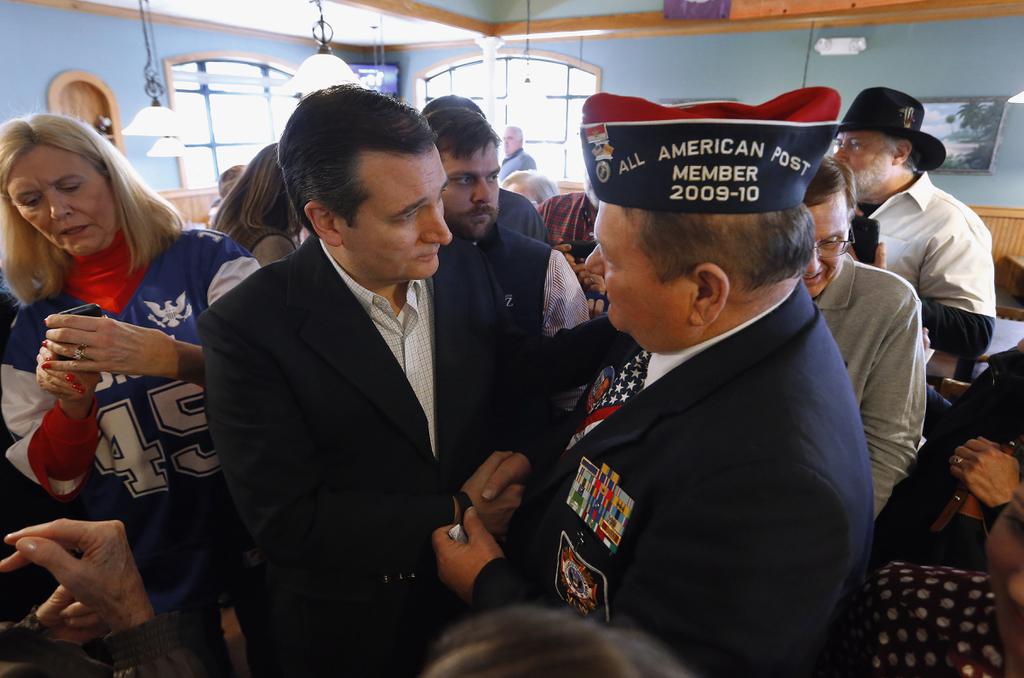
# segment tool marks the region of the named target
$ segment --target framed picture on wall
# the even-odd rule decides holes
[[[943,174],[993,174],[1006,108],[1007,97],[956,97],[921,99],[926,111],[921,130],[940,139],[946,147],[947,157],[942,166],[932,172]]]

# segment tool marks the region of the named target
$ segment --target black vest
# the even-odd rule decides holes
[[[505,303],[514,324],[530,337],[540,337],[542,333],[545,286],[551,249],[548,245],[498,225],[486,238],[477,243],[486,257],[504,294]],[[501,393],[497,395],[498,410],[504,413],[495,432],[497,449],[521,449],[539,435],[552,420],[553,409],[546,395],[538,393],[528,395]]]
[[[499,225],[489,235],[478,243],[493,269],[496,279],[504,292],[506,305],[515,324],[530,336],[540,336],[542,330],[546,277],[552,249],[545,244]]]

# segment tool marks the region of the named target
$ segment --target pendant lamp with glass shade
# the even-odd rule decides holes
[[[185,155],[185,146],[178,137],[165,136],[155,142],[146,155],[149,157],[179,157]]]
[[[524,54],[525,62],[525,76],[522,82],[516,83],[510,83],[510,95],[512,105],[517,115],[525,116],[530,115],[544,114],[548,100],[547,96],[537,84],[532,81],[530,45],[532,9],[531,0],[527,0],[526,25],[526,37]]]
[[[349,66],[340,58],[333,54],[329,44],[333,37],[333,28],[324,20],[322,0],[309,0],[319,10],[319,19],[313,24],[312,34],[318,45],[317,53],[305,59],[292,79],[288,83],[289,88],[301,94],[307,94],[313,91],[345,83],[358,83],[358,78]]]
[[[143,136],[176,137],[181,133],[180,121],[176,112],[162,105],[160,99],[167,91],[159,80],[155,65],[155,40],[152,23],[148,8],[149,0],[138,0],[147,58],[144,70],[145,84],[144,90],[151,100],[151,104],[138,112],[129,125],[122,130],[124,135]]]

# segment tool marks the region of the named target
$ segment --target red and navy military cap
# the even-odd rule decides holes
[[[790,92],[757,106],[732,102],[710,102],[678,107],[663,106],[643,99],[599,93],[588,98],[583,107],[582,138],[585,162],[593,189],[601,202],[655,211],[706,213],[757,213],[786,209],[801,204],[805,190],[834,139],[840,105],[840,95],[832,88],[815,87]]]

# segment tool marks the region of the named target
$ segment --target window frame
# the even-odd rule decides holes
[[[530,60],[554,62],[568,67],[565,92],[557,98],[566,101],[566,137],[562,145],[569,143],[569,126],[568,122],[569,108],[568,102],[575,99],[587,98],[583,95],[574,95],[569,92],[569,82],[572,67],[584,71],[595,77],[595,92],[602,92],[602,78],[603,72],[601,67],[558,52],[530,49]],[[479,53],[447,59],[427,67],[417,73],[415,79],[414,99],[418,109],[422,109],[426,102],[427,81],[461,67],[484,62],[484,56]],[[495,60],[510,59],[526,60],[526,53],[518,52],[498,52]],[[508,69],[506,65],[505,74],[506,79],[505,100],[508,95]],[[555,179],[558,183],[573,182],[563,176]],[[551,144],[551,141],[534,141],[539,144]],[[563,164],[563,174],[565,169],[565,164]]]
[[[165,57],[163,61],[164,78],[167,88],[169,107],[176,111],[174,76],[173,67],[186,63],[205,61],[233,61],[256,66],[273,68],[293,75],[299,69],[297,64],[273,56],[256,53],[222,50],[195,52]],[[180,186],[182,190],[205,190],[210,187],[198,187],[188,188],[188,181],[184,158],[178,156],[177,161]],[[229,146],[235,144],[213,144],[213,136],[212,121],[208,120],[212,143],[205,145],[213,149],[214,161],[216,163],[216,146]],[[209,111],[209,99],[206,95],[207,110]]]

